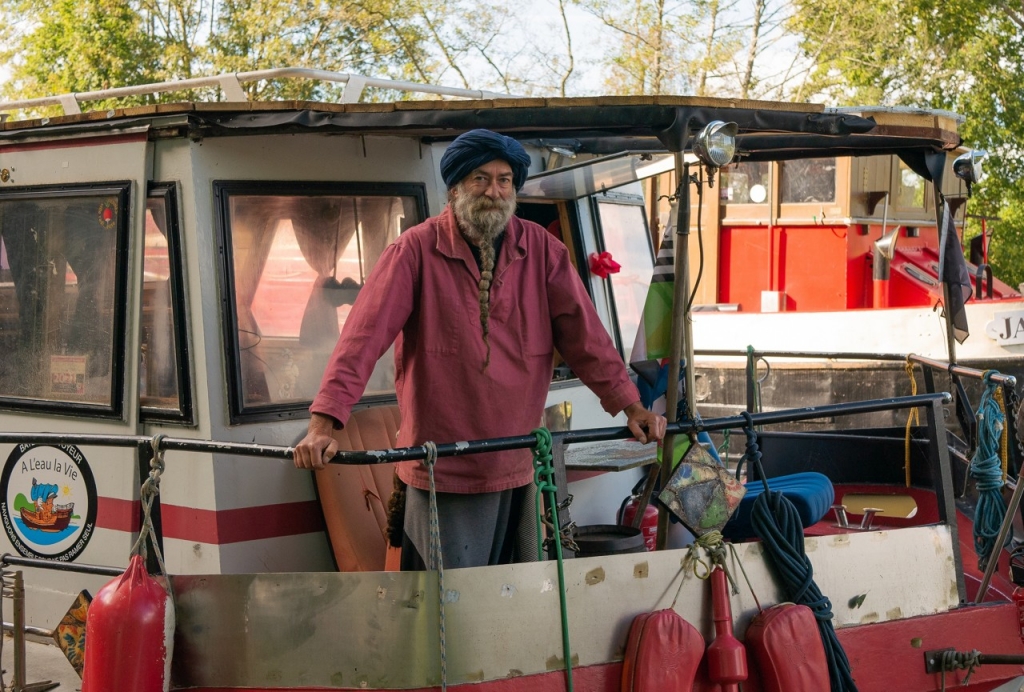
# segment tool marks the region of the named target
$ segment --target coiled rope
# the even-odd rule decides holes
[[[797,508],[781,493],[770,489],[763,469],[752,418],[749,412],[742,412],[746,422],[744,430],[747,440],[745,457],[749,465],[755,467],[764,485],[764,491],[754,502],[751,519],[754,530],[782,581],[783,591],[792,602],[809,606],[816,618],[828,665],[832,692],[856,692],[848,659],[835,632],[831,621],[833,617],[830,601],[820,590],[813,579],[813,568],[805,553],[803,528]]]
[[[554,481],[554,469],[552,463],[552,439],[550,431],[546,428],[538,428],[532,431],[537,441],[533,451],[535,472],[534,481],[537,487],[536,503],[538,542],[538,559],[543,561],[543,548],[544,544],[543,529],[545,520],[542,502],[544,493],[548,494],[548,503],[552,513],[553,537],[556,552],[563,646],[568,692],[573,692],[573,683],[570,644],[562,547],[562,538],[559,531],[557,515],[557,487]]]
[[[947,650],[942,653],[941,668],[942,672],[941,683],[941,691],[945,692],[946,688],[946,672],[949,671],[966,669],[967,671],[961,685],[966,687],[969,683],[970,678],[975,669],[980,665],[979,661],[980,653],[977,649],[969,652],[958,652],[954,650]]]
[[[446,641],[445,601],[444,577],[434,469],[438,457],[436,444],[428,440],[423,445],[426,451],[426,456],[423,463],[427,467],[429,483],[429,534],[428,569],[438,571],[439,627],[439,643],[441,678],[441,690],[447,690]]]
[[[973,534],[979,569],[984,570],[991,555],[996,548],[995,544],[1006,510],[1001,491],[1004,481],[1002,466],[999,454],[1002,448],[1002,435],[1005,425],[1005,416],[996,397],[997,385],[992,379],[994,371],[988,370],[983,375],[985,386],[976,415],[978,423],[978,445],[969,467],[969,475],[975,479],[978,492],[978,500],[975,512]]]

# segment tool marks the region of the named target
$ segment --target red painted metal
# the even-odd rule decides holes
[[[324,530],[323,513],[317,500],[304,501],[221,510],[210,510],[167,504],[161,504],[163,537],[217,545],[313,533]],[[118,531],[137,532],[140,526],[141,507],[139,502],[101,496],[98,500],[97,527]]]
[[[885,279],[873,279],[873,296],[872,307],[877,308],[884,308],[889,307],[889,291],[890,281]]]
[[[931,306],[941,298],[941,284],[937,281],[938,236],[935,226],[917,226],[912,234],[905,226],[898,229],[899,239],[891,265],[889,286],[874,285],[872,278],[873,244],[883,233],[882,225],[852,225],[722,226],[720,234],[719,303],[737,303],[743,312],[761,312],[761,291],[778,291],[786,294],[783,309],[790,311],[827,311],[879,307],[914,307]],[[1001,299],[1016,295],[1016,290],[994,278],[992,299]],[[969,264],[973,282],[975,268]]]

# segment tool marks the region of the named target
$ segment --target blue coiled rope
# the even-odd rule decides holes
[[[827,659],[832,692],[856,692],[848,659],[831,623],[833,617],[830,601],[820,590],[813,579],[813,568],[805,553],[803,526],[797,509],[781,492],[771,491],[761,464],[761,457],[752,418],[748,412],[743,412],[746,423],[744,430],[747,440],[745,459],[749,465],[756,468],[765,490],[755,501],[752,509],[751,522],[757,536],[761,539],[764,549],[782,582],[783,591],[792,602],[808,606],[815,615]]]
[[[996,397],[997,384],[991,380],[995,371],[984,372],[985,389],[982,395],[977,412],[978,430],[978,445],[969,467],[969,475],[975,479],[978,496],[973,528],[974,540],[979,569],[984,570],[989,559],[996,547],[995,543],[1007,509],[1001,491],[1004,481],[999,453],[1005,418]]]

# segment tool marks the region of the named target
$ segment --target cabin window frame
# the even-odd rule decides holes
[[[62,198],[114,196],[118,200],[114,244],[115,249],[112,306],[110,382],[110,397],[108,403],[73,402],[10,396],[0,393],[0,411],[19,411],[125,421],[125,364],[127,355],[128,293],[129,267],[131,260],[129,245],[133,206],[133,180],[119,180],[35,186],[20,186],[0,189],[0,202],[11,200],[49,200]]]
[[[595,223],[597,252],[604,252],[608,249],[605,239],[605,227],[600,211],[601,204],[609,204],[639,208],[648,250],[651,258],[652,272],[657,258],[654,249],[650,231],[644,197],[610,191],[606,193],[590,196],[591,213]],[[590,280],[584,282],[589,288],[591,283],[599,283],[605,288],[609,297],[608,303],[614,330],[612,336],[620,356],[628,366],[625,356],[625,345],[613,280],[610,275],[607,279],[600,279],[589,272],[589,261],[582,266]],[[643,305],[641,305],[641,318],[643,311]],[[590,295],[593,301],[593,290]]]
[[[723,175],[728,176],[732,171],[728,170],[720,174],[715,189],[712,193],[714,197],[711,202],[719,206],[721,222],[733,224],[745,223],[762,224],[768,223],[772,215],[772,209],[777,207],[779,174],[778,173],[779,162],[773,161],[751,161],[743,159],[736,159],[727,166],[735,166],[739,164],[762,163],[767,164],[768,170],[768,187],[766,199],[762,202],[732,202],[720,199],[721,191],[727,187],[723,183]]]
[[[189,340],[187,305],[177,182],[151,182],[147,186],[146,201],[163,198],[166,215],[171,319],[173,346],[175,350],[178,397],[178,409],[142,405],[143,393],[139,391],[140,421],[176,423],[188,426],[195,426],[191,354]]]
[[[850,210],[849,205],[850,179],[852,167],[850,156],[837,155],[814,158],[824,159],[831,158],[835,160],[834,197],[831,202],[783,202],[783,165],[793,160],[775,161],[773,167],[773,191],[771,197],[775,211],[772,225],[794,224],[827,225],[837,223],[845,225],[843,221],[848,215]]]
[[[259,180],[214,180],[213,184],[215,232],[219,257],[218,281],[220,294],[225,379],[228,392],[229,423],[232,425],[307,418],[312,399],[308,400],[245,406],[241,366],[241,351],[237,336],[239,327],[235,301],[235,276],[230,218],[230,200],[232,196],[342,196],[411,197],[420,216],[413,226],[429,219],[425,184],[416,182],[402,182]],[[397,396],[393,393],[362,396],[359,403],[364,406],[396,402]]]

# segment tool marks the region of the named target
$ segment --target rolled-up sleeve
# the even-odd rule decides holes
[[[413,255],[417,252],[416,247],[402,243],[401,239],[385,249],[355,301],[328,364],[318,393],[309,410],[332,417],[342,425],[346,423],[353,407],[359,400],[376,363],[396,339],[414,309],[417,264]]]

